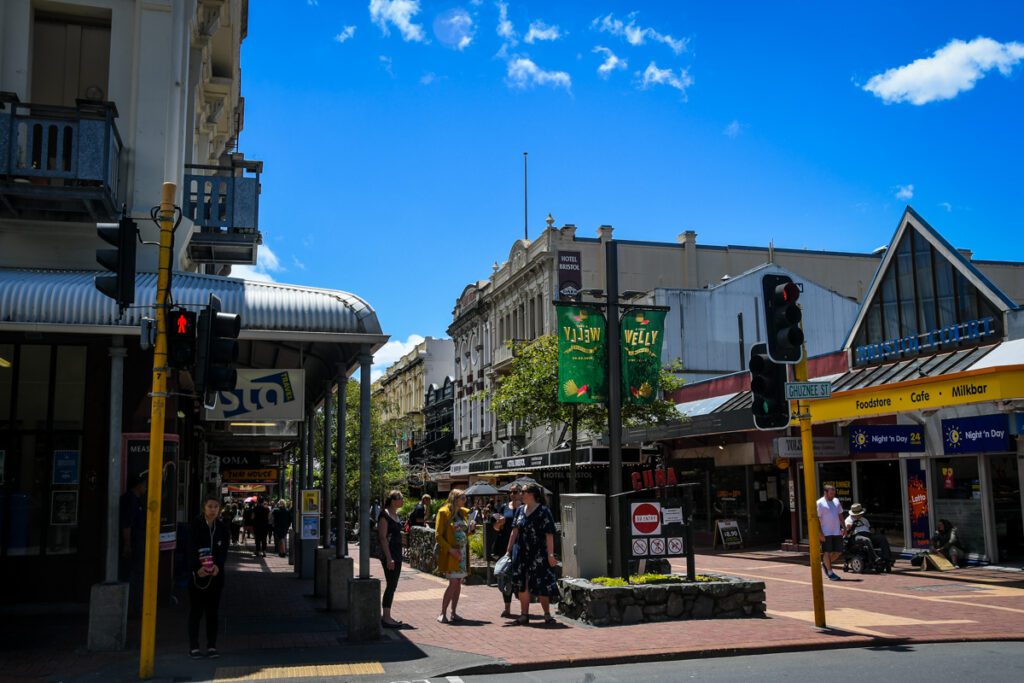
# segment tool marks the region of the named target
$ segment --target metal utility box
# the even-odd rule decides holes
[[[560,501],[562,506],[561,520],[562,575],[568,577],[591,578],[607,575],[608,560],[606,530],[606,500],[603,494],[561,494]]]

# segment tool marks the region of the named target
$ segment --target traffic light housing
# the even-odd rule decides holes
[[[776,363],[769,357],[767,343],[758,343],[751,347],[748,366],[751,376],[750,388],[753,395],[752,413],[756,428],[760,430],[778,430],[787,428],[790,423],[790,403],[785,397],[785,386],[787,379],[787,368],[785,364]]]
[[[802,317],[801,309],[797,305],[800,293],[799,287],[786,275],[767,274],[762,277],[763,296],[766,328],[767,352],[770,358],[777,363],[793,364],[802,360],[804,335],[800,325]]]
[[[167,335],[168,341],[168,367],[179,369],[190,369],[195,365],[197,333],[196,329],[197,317],[195,312],[182,308],[174,308],[169,311]]]
[[[235,388],[237,379],[237,370],[231,365],[236,361],[238,354],[238,338],[240,331],[240,316],[236,314],[222,313],[220,300],[211,293],[208,306],[200,312],[197,327],[198,332],[195,387],[204,400],[204,405],[211,407],[216,406],[216,394],[220,391],[228,391]]]
[[[117,302],[120,312],[134,303],[135,289],[136,245],[137,225],[131,218],[125,215],[116,223],[97,223],[97,235],[104,241],[115,248],[96,249],[96,261],[112,274],[95,275],[94,282],[95,286],[101,293]]]

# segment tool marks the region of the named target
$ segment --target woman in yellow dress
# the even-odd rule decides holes
[[[443,597],[442,610],[436,620],[441,623],[457,622],[463,618],[456,612],[462,584],[469,571],[468,539],[474,532],[474,525],[468,520],[469,510],[465,507],[466,497],[462,489],[452,489],[445,505],[440,508],[436,516],[435,533],[437,548],[437,571],[447,578],[449,583]],[[449,604],[451,608],[450,617],[448,613]]]

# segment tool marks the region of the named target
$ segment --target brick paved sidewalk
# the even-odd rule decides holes
[[[389,633],[379,646],[355,646],[344,640],[344,616],[323,611],[323,600],[311,598],[312,582],[296,579],[289,564],[279,557],[254,558],[251,553],[231,552],[218,647],[226,654],[223,660],[192,662],[185,657],[187,594],[179,605],[161,608],[158,618],[157,675],[213,679],[217,667],[352,662],[380,659],[388,673],[403,665],[415,672],[451,673],[515,668],[528,669],[577,664],[819,648],[872,645],[887,642],[1024,639],[1024,572],[1009,572],[980,568],[937,574],[916,571],[903,561],[892,575],[846,575],[845,581],[824,583],[828,630],[817,630],[813,623],[809,569],[803,556],[775,551],[698,554],[698,571],[714,571],[765,581],[767,588],[767,618],[673,622],[597,628],[557,617],[557,624],[543,625],[538,604],[531,607],[534,619],[530,626],[516,626],[498,616],[504,606],[497,588],[480,585],[464,586],[458,609],[465,621],[453,625],[436,622],[446,581],[409,569],[402,573],[393,613],[409,627]],[[138,621],[131,623],[132,651],[98,655],[84,651],[86,619],[80,614],[22,620],[16,626],[33,634],[0,651],[0,680],[129,680],[137,666]],[[373,560],[370,572],[380,577],[380,564]]]

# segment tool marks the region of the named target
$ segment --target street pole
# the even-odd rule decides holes
[[[165,414],[167,390],[167,305],[170,287],[176,184],[163,183],[159,223],[160,231],[156,309],[157,335],[154,349],[150,435],[143,604],[140,644],[139,678],[144,679],[152,678],[154,666],[159,548],[160,514],[161,510]]]
[[[607,303],[608,395],[609,471],[609,490],[611,505],[612,574],[616,577],[628,578],[628,565],[624,566],[622,554],[622,533],[619,495],[622,490],[621,414],[621,381],[620,330],[618,298],[619,294],[617,255],[617,241],[611,239],[605,243]]]
[[[359,512],[360,527],[359,538],[360,551],[359,564],[359,579],[370,579],[370,517],[369,513],[371,486],[371,405],[370,401],[372,356],[367,348],[359,355],[360,367],[360,480]]]
[[[324,414],[324,438],[323,455],[324,463],[323,470],[324,474],[323,479],[324,501],[323,508],[324,519],[322,523],[326,526],[326,533],[324,537],[323,548],[330,548],[330,542],[332,503],[331,485],[332,481],[332,446],[333,436],[332,432],[334,427],[331,402],[331,382],[327,381],[325,385]]]
[[[337,457],[338,483],[337,512],[339,523],[339,529],[336,553],[337,558],[347,557],[347,538],[345,522],[346,494],[347,481],[346,462],[347,445],[346,438],[347,394],[348,379],[344,368],[339,366],[338,380],[337,435]]]
[[[797,401],[797,408],[801,434],[808,538],[809,542],[810,564],[815,625],[821,629],[826,626],[821,565],[820,529],[816,506],[817,494],[816,472],[814,463],[812,425],[810,401]],[[794,380],[798,382],[806,382],[808,378],[807,357],[806,345],[804,345],[802,358],[794,367]]]
[[[571,493],[577,493],[577,473],[576,469],[577,451],[578,425],[578,404],[574,403],[571,406],[571,425],[569,471],[569,489]]]

